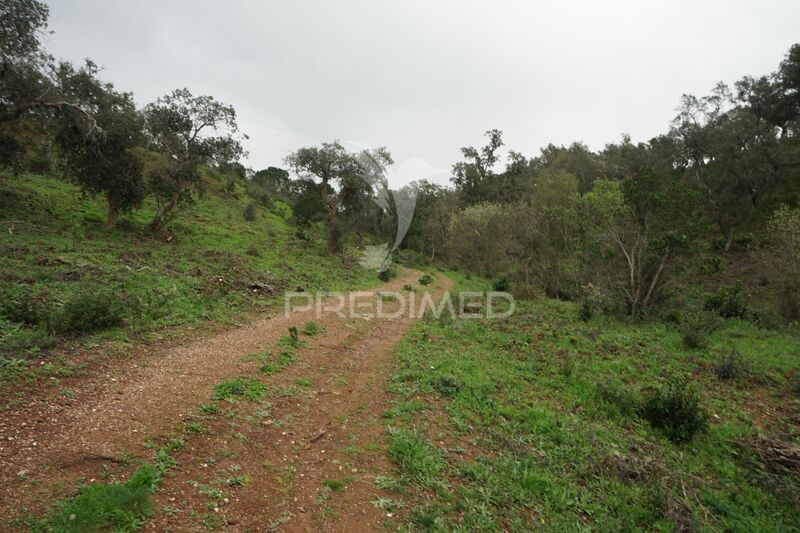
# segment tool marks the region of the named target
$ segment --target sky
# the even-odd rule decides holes
[[[460,146],[483,144],[483,131],[501,128],[506,146],[531,157],[548,143],[565,144],[580,140],[596,150],[628,133],[636,143],[667,131],[682,93],[705,95],[719,80],[730,84],[745,75],[759,75],[774,71],[791,44],[800,41],[800,4],[797,0],[725,1],[646,1],[370,0],[313,1],[201,0],[50,0],[50,34],[44,44],[54,56],[78,62],[89,56],[104,69],[101,76],[121,90],[132,91],[138,104],[144,105],[176,88],[187,87],[195,94],[208,94],[237,108],[240,129],[249,136],[247,165],[255,169],[283,165],[283,158],[297,148],[338,139],[352,147],[388,146],[397,162],[389,177],[393,188],[422,177],[446,185],[451,165],[461,159]]]

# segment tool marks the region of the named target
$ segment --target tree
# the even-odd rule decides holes
[[[46,32],[49,10],[45,4],[37,0],[5,0],[0,6],[0,126],[6,129],[13,123],[32,113],[46,113],[57,112],[76,115],[86,123],[86,130],[89,135],[97,135],[99,130],[92,114],[86,109],[81,101],[64,94],[56,79],[57,68],[53,58],[41,48],[41,36]]]
[[[670,280],[670,273],[680,257],[688,250],[694,236],[691,198],[686,190],[674,182],[661,179],[645,168],[639,175],[622,181],[597,180],[590,192],[581,197],[580,208],[585,257],[594,261],[604,278],[598,283],[621,293],[629,315],[635,317],[647,316],[664,293]]]
[[[145,109],[146,130],[152,146],[163,155],[162,164],[151,171],[149,177],[158,206],[156,213],[151,223],[151,229],[155,232],[160,231],[174,216],[177,207],[200,178],[198,168],[201,164],[223,166],[235,161],[244,154],[239,135],[234,107],[219,102],[210,96],[193,96],[188,89],[178,89],[150,104]]]
[[[487,200],[484,189],[494,175],[494,167],[498,160],[497,150],[503,146],[502,131],[497,129],[493,129],[485,132],[488,142],[485,146],[479,149],[472,147],[462,147],[461,151],[466,161],[453,164],[451,181],[461,196],[462,202],[467,206]]]
[[[345,201],[352,201],[354,195],[368,187],[375,185],[374,181],[386,167],[394,163],[387,148],[381,148],[354,153],[349,152],[337,141],[312,147],[304,147],[289,155],[285,161],[302,179],[320,179],[319,194],[326,211],[326,221],[328,229],[328,244],[331,252],[340,252],[342,248],[342,237],[343,231],[338,222],[338,214],[344,207]]]
[[[98,69],[93,63],[89,62],[83,69],[75,70],[71,65],[62,64],[58,74],[60,85],[65,94],[83,102],[91,111],[103,133],[93,138],[86,138],[85,122],[74,116],[59,122],[56,138],[63,151],[64,164],[70,175],[87,193],[104,195],[107,201],[107,227],[111,228],[115,226],[119,214],[140,206],[145,196],[145,186],[142,172],[143,166],[132,149],[143,144],[143,121],[134,104],[132,94],[114,91],[113,85],[101,82],[96,76]]]

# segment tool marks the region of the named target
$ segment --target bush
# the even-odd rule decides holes
[[[11,322],[32,325],[46,324],[49,320],[51,315],[51,310],[49,306],[37,299],[31,290],[26,286],[14,286],[0,291],[0,315]]]
[[[380,271],[378,274],[379,279],[382,281],[387,282],[394,278],[398,276],[398,269],[393,263],[388,269]]]
[[[426,286],[432,283],[433,281],[433,277],[430,273],[425,273],[420,279],[419,277],[418,283],[421,285]]]
[[[715,367],[715,373],[720,380],[729,380],[741,377],[742,376],[747,373],[747,366],[738,349],[733,345],[730,350],[722,356]]]
[[[639,399],[635,393],[617,381],[610,380],[606,380],[597,384],[597,392],[599,396],[607,405],[612,413],[624,416],[634,416],[639,408]]]
[[[93,332],[116,326],[122,322],[125,308],[124,304],[115,291],[108,290],[97,290],[76,292],[65,302],[62,313],[62,322],[61,327],[64,331],[85,332]]]
[[[257,216],[256,206],[253,202],[249,202],[245,207],[243,211],[243,216],[244,220],[248,222],[252,222],[256,220]]]
[[[682,320],[678,326],[678,331],[681,337],[684,347],[694,350],[699,349],[705,349],[708,347],[710,334],[719,326],[719,320],[716,316],[709,313],[694,313],[688,315]]]
[[[508,277],[503,275],[496,279],[493,283],[493,290],[497,292],[507,292],[510,288],[510,283]]]
[[[705,309],[716,313],[725,318],[744,318],[748,315],[748,310],[743,297],[741,284],[737,283],[734,287],[723,287],[719,289],[714,293],[706,298],[705,305]]]
[[[584,300],[581,305],[578,311],[578,317],[580,321],[586,322],[590,321],[594,315],[594,306],[589,300]]]
[[[682,443],[690,441],[696,433],[703,431],[707,428],[708,415],[700,404],[699,397],[695,391],[689,388],[685,381],[680,380],[673,382],[649,395],[645,400],[640,410],[641,416],[673,442]]]

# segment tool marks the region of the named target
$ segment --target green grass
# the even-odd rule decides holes
[[[225,400],[233,403],[239,399],[244,399],[250,401],[256,401],[264,397],[267,392],[267,387],[261,382],[256,379],[247,377],[241,377],[231,380],[225,381],[215,385],[213,395],[213,400]]]
[[[77,335],[76,329],[100,330],[88,333],[90,339],[121,339],[176,325],[226,320],[271,304],[283,304],[278,294],[269,297],[253,292],[248,285],[254,281],[267,282],[278,288],[302,286],[306,291],[359,288],[377,284],[372,273],[360,267],[353,257],[343,266],[340,257],[326,254],[324,228],[311,228],[312,241],[299,240],[287,217],[287,206],[278,199],[271,210],[258,206],[258,222],[247,222],[240,215],[249,198],[239,186],[231,193],[226,192],[224,183],[212,177],[204,178],[204,195],[196,195],[193,203],[183,208],[168,229],[172,239],[153,238],[146,229],[155,207],[151,202],[121,221],[115,230],[104,229],[105,204],[101,198],[84,197],[76,186],[58,178],[33,175],[12,176],[0,174],[0,233],[0,295],[23,292],[24,307],[0,312],[0,381],[14,381],[24,374],[25,366],[16,363],[51,349],[65,337]],[[72,323],[57,316],[69,302],[92,311],[75,297],[92,294],[105,290],[118,295],[123,306],[118,321],[87,321],[83,314]]]
[[[388,454],[408,488],[406,526],[413,529],[449,530],[568,531],[672,531],[679,525],[702,531],[786,531],[800,528],[800,479],[768,472],[747,442],[756,432],[800,444],[800,427],[791,420],[784,404],[796,398],[791,379],[800,365],[800,338],[795,330],[764,330],[742,320],[727,320],[709,336],[708,350],[687,350],[674,326],[662,323],[633,324],[601,315],[584,322],[578,319],[579,305],[544,299],[533,302],[521,300],[513,317],[495,320],[424,320],[417,322],[397,348],[395,372],[389,386],[395,400],[385,415],[389,441]],[[664,427],[656,427],[642,417],[645,401],[685,378],[709,418],[705,430],[673,443]],[[732,342],[747,365],[748,375],[734,379],[719,379],[717,370],[721,356],[729,352]],[[455,276],[457,290],[486,290],[486,281]],[[681,402],[676,405],[692,413],[692,402]],[[661,404],[671,409],[673,395]]]

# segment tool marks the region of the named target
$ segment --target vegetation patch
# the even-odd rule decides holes
[[[267,387],[260,381],[254,378],[246,377],[240,377],[232,380],[225,381],[215,385],[213,393],[213,399],[234,402],[240,399],[251,401],[256,401],[264,397],[267,392]]]

